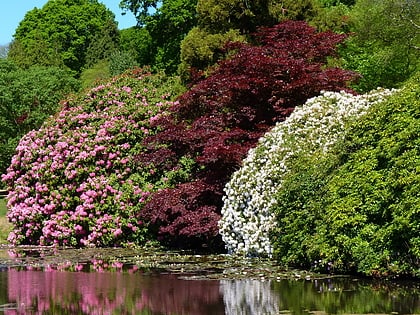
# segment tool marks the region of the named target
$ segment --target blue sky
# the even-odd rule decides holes
[[[26,12],[31,10],[36,7],[41,9],[48,0],[0,0],[0,45],[4,45],[11,42],[16,29],[25,16]],[[102,3],[115,14],[119,29],[122,29],[130,27],[136,24],[134,16],[131,12],[127,12],[124,16],[121,15],[122,11],[119,7],[120,0],[98,0]]]

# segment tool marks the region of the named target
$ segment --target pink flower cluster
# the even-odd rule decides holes
[[[174,103],[166,100],[162,103],[162,95],[167,95],[165,90],[160,96],[148,74],[137,78],[122,75],[106,85],[95,87],[86,95],[82,95],[66,102],[60,112],[49,120],[38,130],[31,131],[22,138],[6,174],[2,175],[2,180],[7,183],[9,191],[8,200],[8,217],[15,229],[9,234],[9,241],[13,244],[88,246],[120,246],[130,243],[140,243],[148,240],[147,226],[138,219],[138,215],[150,192],[155,189],[155,183],[162,180],[139,168],[132,158],[142,150],[141,142],[145,135],[156,133],[156,129],[150,125],[150,121],[164,112]]]

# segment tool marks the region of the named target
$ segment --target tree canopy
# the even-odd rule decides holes
[[[183,77],[188,79],[190,71],[204,70],[226,56],[223,53],[223,47],[227,42],[234,41],[242,41],[253,40],[248,35],[256,31],[257,27],[270,27],[277,23],[288,19],[295,20],[309,20],[317,14],[317,8],[314,0],[301,0],[297,1],[293,0],[280,1],[262,0],[255,1],[233,0],[224,0],[220,1],[212,0],[198,0],[197,5],[197,25],[190,31],[181,44],[181,56],[180,73]]]
[[[140,59],[149,60],[149,64],[155,69],[159,69],[172,74],[177,72],[180,61],[180,43],[187,34],[196,24],[196,10],[197,0],[167,0],[161,1],[139,0],[124,0],[119,4],[122,8],[130,11],[136,16],[138,23],[138,27],[147,32],[150,36],[148,44],[148,58],[140,57]],[[145,47],[145,42],[140,45]]]
[[[152,12],[153,12],[158,8],[158,4],[163,1],[155,0],[121,0],[120,2],[120,6],[121,8],[132,12],[140,25],[144,25],[146,22],[147,18],[151,16]]]
[[[358,85],[358,89],[365,91],[373,89],[379,86],[386,87],[393,87],[406,80],[420,68],[420,6],[417,0],[393,0],[375,1],[358,0],[349,12],[349,23],[354,36],[349,40],[342,54],[344,59],[344,66],[352,69],[362,74],[362,78]]]
[[[118,32],[114,14],[103,4],[95,0],[56,0],[47,2],[41,9],[35,8],[27,13],[16,29],[9,53],[9,58],[13,60],[18,66],[27,68],[33,65],[53,66],[64,67],[74,71],[77,76],[87,62],[87,53],[92,50],[87,49],[102,37],[108,44],[102,45],[100,49],[110,46],[112,48],[118,41]],[[108,53],[104,51],[98,57],[102,57]],[[107,37],[102,36],[106,33]]]

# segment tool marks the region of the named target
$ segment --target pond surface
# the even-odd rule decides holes
[[[169,314],[213,315],[311,314],[420,314],[420,283],[414,282],[376,281],[346,277],[320,275],[295,271],[285,271],[262,260],[243,260],[223,255],[213,256],[190,255],[183,253],[167,253],[128,251],[118,249],[96,250],[63,250],[26,248],[22,249],[0,249],[0,314],[144,314],[156,315]]]

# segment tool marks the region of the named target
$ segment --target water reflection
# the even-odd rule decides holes
[[[231,279],[211,280],[188,273],[166,273],[140,270],[134,265],[126,265],[116,262],[109,263],[101,260],[95,260],[89,263],[69,265],[34,267],[2,267],[0,274],[0,314],[12,315],[25,314],[93,314],[190,315],[234,315],[323,314],[420,314],[420,283],[396,282],[377,282],[359,279],[345,278],[334,278],[318,280],[291,280]]]
[[[211,314],[224,314],[223,300],[219,292],[219,285],[217,281],[195,281],[179,280],[177,275],[144,275],[137,273],[105,272],[101,273],[95,272],[70,272],[53,270],[48,272],[42,271],[26,270],[20,271],[12,269],[6,273],[2,273],[2,279],[7,278],[7,289],[6,287],[7,297],[3,294],[1,303],[10,306],[4,310],[4,314],[190,314],[194,315]]]
[[[220,291],[223,297],[225,308],[225,314],[228,315],[261,314],[279,314],[278,298],[271,289],[271,281],[266,281],[251,279],[245,279],[241,280],[220,280]]]

